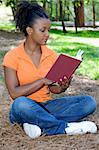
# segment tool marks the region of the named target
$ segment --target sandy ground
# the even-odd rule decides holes
[[[0,150],[99,150],[99,131],[95,134],[90,134],[74,136],[61,135],[47,136],[46,137],[42,136],[36,139],[31,139],[25,135],[25,134],[22,130],[18,125],[11,126],[8,119],[9,108],[11,103],[9,99],[9,96],[4,84],[4,83],[0,85]],[[70,87],[62,96],[64,95],[88,94],[94,96],[97,102],[97,109],[95,113],[91,116],[85,119],[93,121],[99,126],[99,81],[95,81],[88,79],[90,78],[75,75]],[[14,46],[12,45],[16,46],[22,39],[23,38],[21,34],[16,33],[9,33],[1,31],[0,32],[0,50],[8,50]],[[1,64],[0,66],[0,75],[4,76],[3,75],[3,70]],[[55,95],[57,96],[61,96],[62,95]]]

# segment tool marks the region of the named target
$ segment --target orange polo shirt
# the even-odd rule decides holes
[[[44,45],[41,46],[42,54],[39,66],[38,68],[34,65],[32,61],[28,55],[25,51],[24,49],[24,45],[22,42],[22,44],[15,48],[15,49],[8,51],[6,55],[4,56],[3,65],[4,66],[11,68],[15,70],[16,70],[18,79],[21,86],[22,85],[23,85],[31,83],[41,78],[45,77],[45,76],[55,61],[57,57],[57,54],[53,51],[48,48]],[[31,94],[32,95],[26,96],[38,102],[43,102],[51,99],[51,95],[49,91],[47,86],[45,86],[36,92]]]

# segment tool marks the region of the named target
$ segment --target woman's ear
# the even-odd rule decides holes
[[[28,26],[26,29],[28,35],[31,35],[33,33],[33,29],[32,28]]]

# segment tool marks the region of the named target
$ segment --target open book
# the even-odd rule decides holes
[[[82,56],[84,52],[85,51],[79,50],[76,56],[77,57],[68,56],[70,55],[60,54],[59,56],[49,71],[46,76],[46,78],[55,82],[59,82],[59,80],[64,78],[65,75],[68,79],[70,79],[72,75],[78,67],[82,61]]]

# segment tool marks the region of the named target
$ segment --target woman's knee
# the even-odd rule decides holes
[[[87,111],[89,111],[89,113],[93,113],[96,109],[96,102],[94,98],[94,97],[88,95],[86,96],[85,97],[86,101]]]
[[[12,110],[13,108],[15,112],[19,111],[17,112],[22,111],[23,111],[30,108],[31,107],[30,102],[33,100],[26,98],[28,97],[22,96],[17,98],[16,98],[13,103],[12,106]]]

